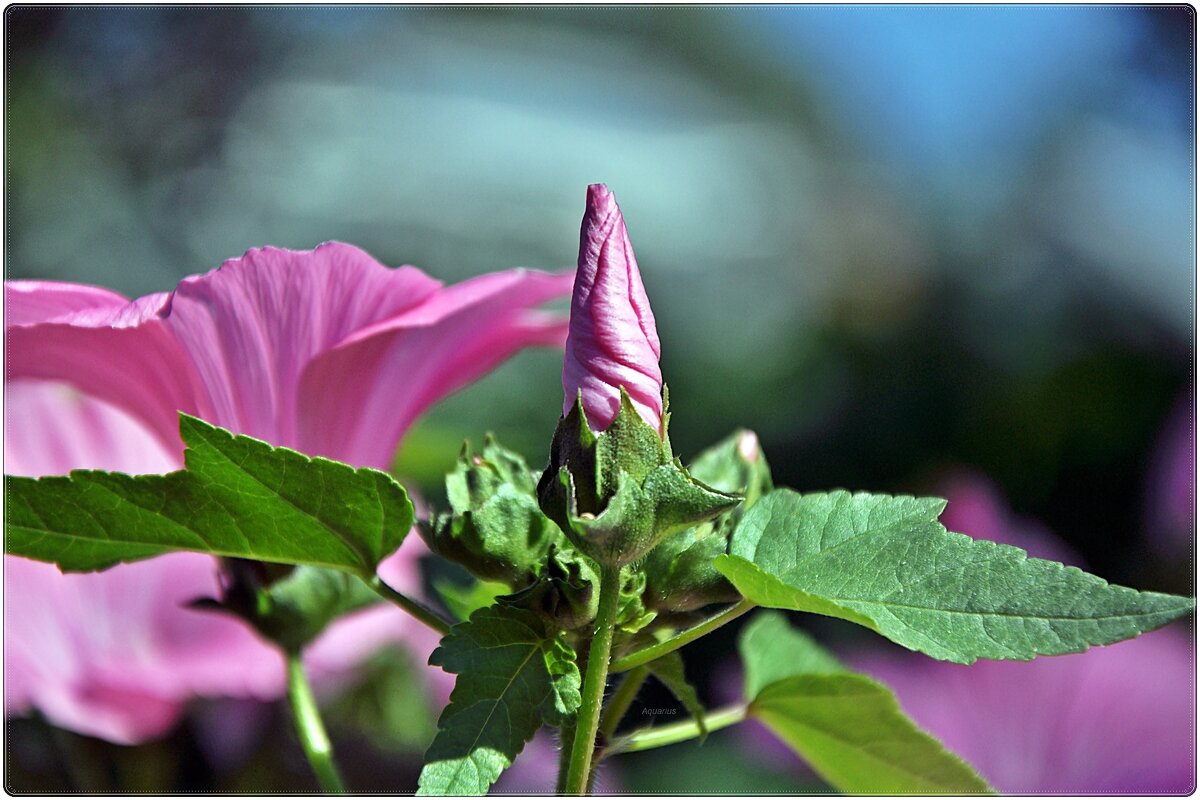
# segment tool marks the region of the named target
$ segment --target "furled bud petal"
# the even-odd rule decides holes
[[[620,389],[624,387],[640,416],[655,429],[661,429],[663,380],[659,366],[660,345],[654,320],[622,216],[614,195],[601,183],[588,187],[586,212],[582,223],[580,248],[563,369],[564,417],[580,396],[589,424],[603,431],[612,423],[620,408]]]

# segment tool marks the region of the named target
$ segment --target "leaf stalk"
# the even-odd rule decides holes
[[[648,663],[680,648],[698,639],[756,607],[755,603],[744,598],[738,603],[691,628],[685,630],[662,642],[627,655],[613,662],[610,670],[615,673],[623,672]]]
[[[603,759],[619,753],[634,752],[672,745],[700,737],[703,732],[695,719],[689,719],[676,723],[637,730],[615,742],[603,753]],[[747,715],[747,708],[743,703],[707,713],[704,718],[705,726],[709,733],[743,721]]]
[[[377,575],[364,580],[370,588],[386,600],[396,605],[430,628],[442,635],[448,633],[451,627],[451,623],[445,620],[437,613],[420,602],[401,593],[386,584]]]

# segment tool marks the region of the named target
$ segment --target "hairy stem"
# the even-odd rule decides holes
[[[611,740],[621,720],[628,710],[649,673],[649,668],[645,666],[640,666],[629,671],[613,694],[604,710],[600,724],[600,735],[605,740]]]
[[[292,709],[296,728],[302,747],[322,790],[331,794],[346,794],[346,789],[333,758],[332,747],[319,713],[315,699],[304,672],[299,653],[287,653],[288,698]]]
[[[620,591],[619,568],[606,566],[601,570],[599,606],[582,689],[582,702],[578,715],[564,790],[566,794],[583,795],[587,789],[607,677]]]
[[[427,626],[443,635],[449,631],[451,623],[443,619],[440,615],[421,603],[397,591],[385,583],[376,575],[365,581],[369,587],[386,600],[398,606]]]
[[[611,667],[611,672],[623,672],[648,663],[680,648],[720,627],[754,608],[755,604],[749,600],[744,599],[737,604],[693,627],[685,630],[666,640],[657,644],[629,654],[615,661]]]
[[[698,738],[701,734],[700,727],[694,719],[635,731],[613,743],[604,753],[605,758],[619,753],[634,752],[666,746]],[[710,732],[741,722],[746,718],[747,710],[745,705],[739,704],[707,713],[704,718],[706,730]]]
[[[560,747],[558,773],[556,782],[555,795],[564,795],[576,725],[576,718],[572,718],[560,728]]]

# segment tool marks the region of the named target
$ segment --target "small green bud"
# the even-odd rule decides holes
[[[418,525],[419,533],[433,551],[465,567],[479,578],[503,582],[514,588],[526,586],[534,579],[552,543],[562,537],[557,527],[539,510],[532,473],[520,456],[502,447],[489,435],[480,454],[473,456],[465,442],[456,467],[446,478],[447,495],[452,509]]]
[[[596,588],[599,582],[598,572],[586,557],[569,547],[561,548],[551,546],[542,574],[536,582],[513,594],[498,599],[500,603],[530,609],[558,629],[575,630],[586,626],[597,617],[599,594]]]
[[[293,566],[267,563],[237,558],[221,558],[221,574],[222,595],[220,599],[205,598],[191,602],[193,608],[233,614],[252,626],[262,637],[279,645],[289,652],[297,652],[314,639],[338,616],[380,601],[378,596],[356,577],[343,571],[306,565]]]

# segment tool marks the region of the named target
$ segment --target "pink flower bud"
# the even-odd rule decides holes
[[[563,369],[564,417],[580,395],[590,425],[606,430],[620,409],[620,388],[625,388],[641,417],[657,430],[661,428],[663,382],[659,365],[660,345],[654,320],[622,216],[614,195],[601,183],[588,187],[586,212],[582,223],[580,248]]]

